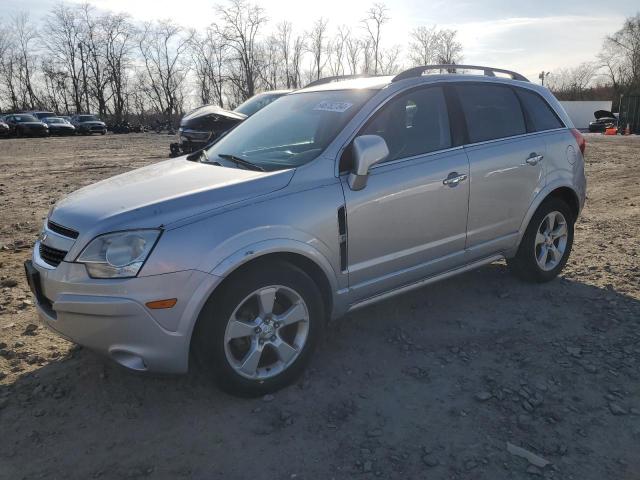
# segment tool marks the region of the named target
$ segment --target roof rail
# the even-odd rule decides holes
[[[326,77],[313,81],[303,87],[303,88],[312,87],[324,84],[345,80],[371,77],[373,75],[361,74],[357,74],[353,75],[342,75]]]
[[[394,82],[408,78],[419,77],[426,71],[433,70],[445,70],[453,74],[457,69],[469,70],[477,70],[482,71],[484,76],[496,77],[495,72],[509,75],[512,79],[516,80],[529,82],[529,80],[521,74],[508,70],[490,67],[454,64],[437,64],[435,65],[428,65],[415,67],[404,71],[396,75],[391,81]]]

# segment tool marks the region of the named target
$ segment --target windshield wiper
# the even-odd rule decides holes
[[[223,159],[232,161],[239,165],[245,166],[247,168],[251,170],[262,171],[266,171],[264,168],[239,157],[231,154],[217,154],[217,156]]]

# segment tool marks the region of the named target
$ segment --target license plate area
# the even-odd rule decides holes
[[[26,279],[31,291],[36,298],[37,302],[41,305],[50,303],[43,294],[42,289],[41,283],[40,274],[36,268],[35,268],[30,260],[26,260],[24,264]]]

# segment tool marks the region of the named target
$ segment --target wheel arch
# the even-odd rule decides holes
[[[516,254],[531,219],[542,203],[549,198],[559,198],[568,204],[574,214],[574,219],[577,219],[581,209],[580,198],[578,192],[571,186],[567,184],[553,184],[548,186],[541,192],[540,192],[530,206],[519,230],[518,240],[516,245],[510,251],[505,254],[506,257],[510,257]]]

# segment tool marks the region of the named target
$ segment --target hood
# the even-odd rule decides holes
[[[594,116],[596,119],[607,118],[615,118],[614,114],[612,112],[604,110],[599,110],[594,112]]]
[[[21,126],[34,127],[46,127],[47,125],[42,122],[38,121],[39,122],[21,122],[17,124]]]
[[[180,124],[180,128],[199,129],[209,130],[217,123],[237,124],[246,118],[246,115],[236,112],[230,111],[214,105],[205,105],[190,112],[183,117]]]
[[[237,202],[266,194],[285,187],[293,177],[293,170],[265,172],[229,168],[189,161],[184,157],[179,157],[128,172],[85,187],[69,195],[56,204],[50,215],[52,221],[85,234],[89,232],[93,235],[129,228],[156,228]]]

